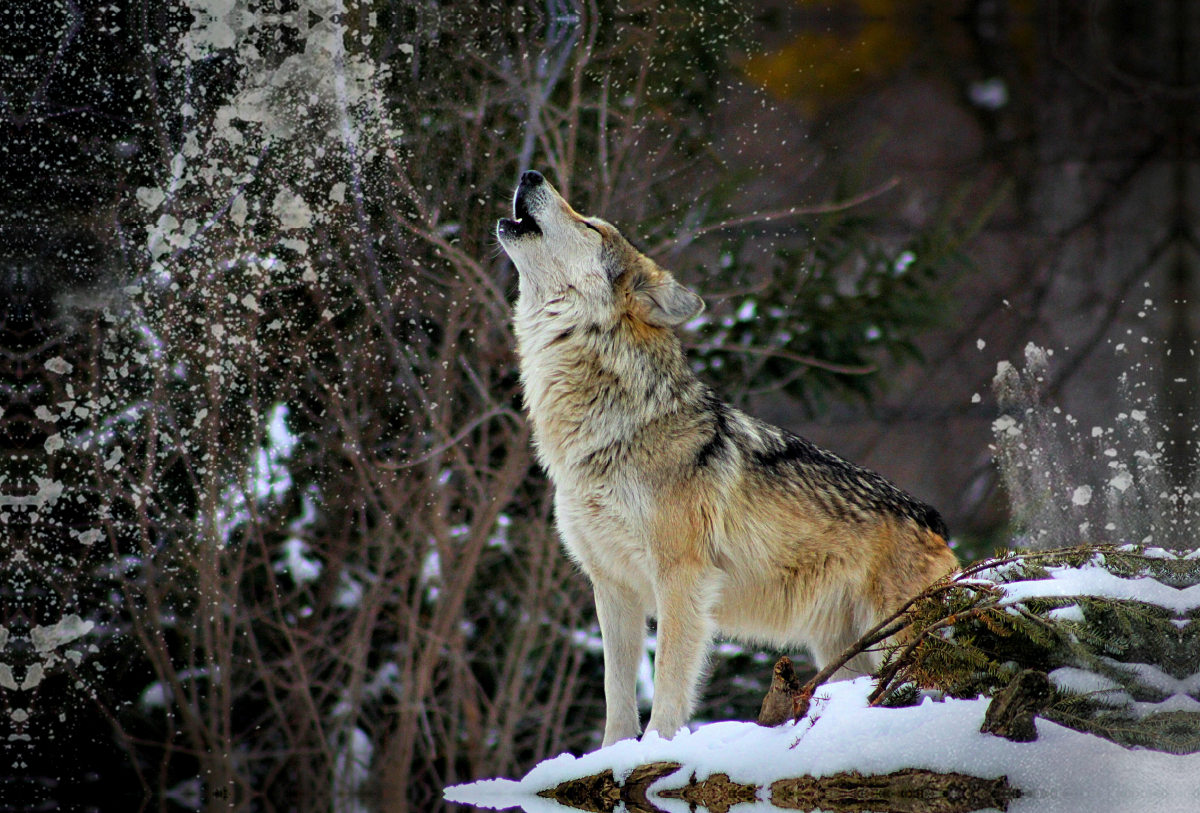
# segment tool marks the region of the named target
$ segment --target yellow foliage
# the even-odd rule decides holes
[[[797,100],[810,115],[824,105],[851,97],[867,82],[885,77],[902,64],[915,45],[912,35],[903,28],[903,9],[911,4],[901,0],[842,0],[832,4],[833,13],[854,23],[844,28],[830,28],[824,32],[803,31],[779,51],[750,57],[741,65],[745,73],[778,97]],[[799,5],[828,7],[829,3],[817,3],[810,0],[797,0]]]

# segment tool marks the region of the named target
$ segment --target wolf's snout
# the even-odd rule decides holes
[[[531,170],[522,174],[514,199],[514,215],[517,220],[524,220],[532,216],[531,205],[531,198],[534,192],[544,184],[545,180],[541,173]]]
[[[530,200],[529,189],[522,184],[519,188],[518,192],[514,199],[513,210],[514,217],[519,221],[523,221],[527,219],[532,219],[532,213],[529,206]]]
[[[531,170],[523,173],[513,199],[513,219],[500,219],[497,225],[497,234],[501,240],[508,238],[515,239],[531,235],[541,235],[542,231],[534,216],[534,210],[538,204],[536,192],[546,183],[541,173]]]

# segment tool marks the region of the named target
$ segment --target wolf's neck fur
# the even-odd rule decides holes
[[[652,327],[626,316],[609,324],[571,324],[544,312],[517,315],[516,329],[526,403],[532,420],[539,458],[555,480],[600,451],[636,442],[637,434],[650,424],[671,419],[694,402],[693,391],[703,386],[688,367],[677,337],[670,330]]]

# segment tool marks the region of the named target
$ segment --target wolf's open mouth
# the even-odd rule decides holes
[[[533,216],[529,211],[525,194],[518,194],[514,200],[513,209],[514,219],[501,219],[498,225],[503,236],[510,237],[521,237],[532,234],[541,235],[542,231]]]

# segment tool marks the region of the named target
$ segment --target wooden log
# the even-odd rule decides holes
[[[626,813],[663,813],[647,799],[647,789],[655,781],[676,771],[681,767],[680,763],[662,762],[640,766],[632,771],[623,783],[617,783],[610,768],[599,774],[565,781],[558,786],[538,792],[538,796],[552,799],[567,807],[591,813],[613,813],[618,804],[624,802]]]
[[[771,785],[770,804],[780,808],[805,811],[819,810],[831,813],[964,813],[990,808],[1006,811],[1010,801],[1023,795],[1019,790],[1010,786],[1005,775],[992,780],[956,773],[941,773],[920,769],[903,769],[889,774],[865,776],[856,772],[851,772],[816,778],[809,776],[778,780]]]
[[[994,695],[987,709],[980,731],[1018,742],[1032,742],[1038,738],[1033,716],[1044,711],[1053,691],[1046,673],[1027,668],[1016,675],[1003,690]]]
[[[802,689],[800,681],[796,675],[793,663],[787,656],[781,656],[774,667],[772,681],[762,703],[757,722],[759,726],[770,727],[777,726],[789,720],[796,720],[803,715],[797,713],[802,701]],[[807,704],[804,704],[804,712],[807,713]]]
[[[663,790],[656,795],[665,798],[677,798],[688,802],[692,810],[701,807],[706,808],[712,813],[727,813],[732,805],[744,802],[756,802],[759,785],[744,785],[731,782],[727,774],[721,773],[713,774],[703,781],[697,782],[694,772],[689,783],[681,788]]]
[[[941,773],[920,769],[903,769],[889,774],[865,776],[854,771],[825,777],[805,776],[778,780],[770,786],[769,804],[780,809],[842,813],[963,813],[990,808],[1006,811],[1010,801],[1021,796],[1020,790],[1010,786],[1005,776],[991,780],[957,773]],[[556,787],[539,792],[539,796],[555,800],[566,807],[588,813],[613,813],[622,802],[627,813],[664,813],[653,801],[654,796],[684,800],[694,810],[706,809],[712,813],[727,813],[734,804],[758,801],[759,785],[733,783],[727,774],[719,773],[698,781],[694,773],[683,787],[662,790],[650,796],[649,785],[681,768],[680,763],[662,762],[639,766],[620,784],[610,770],[564,782]]]

